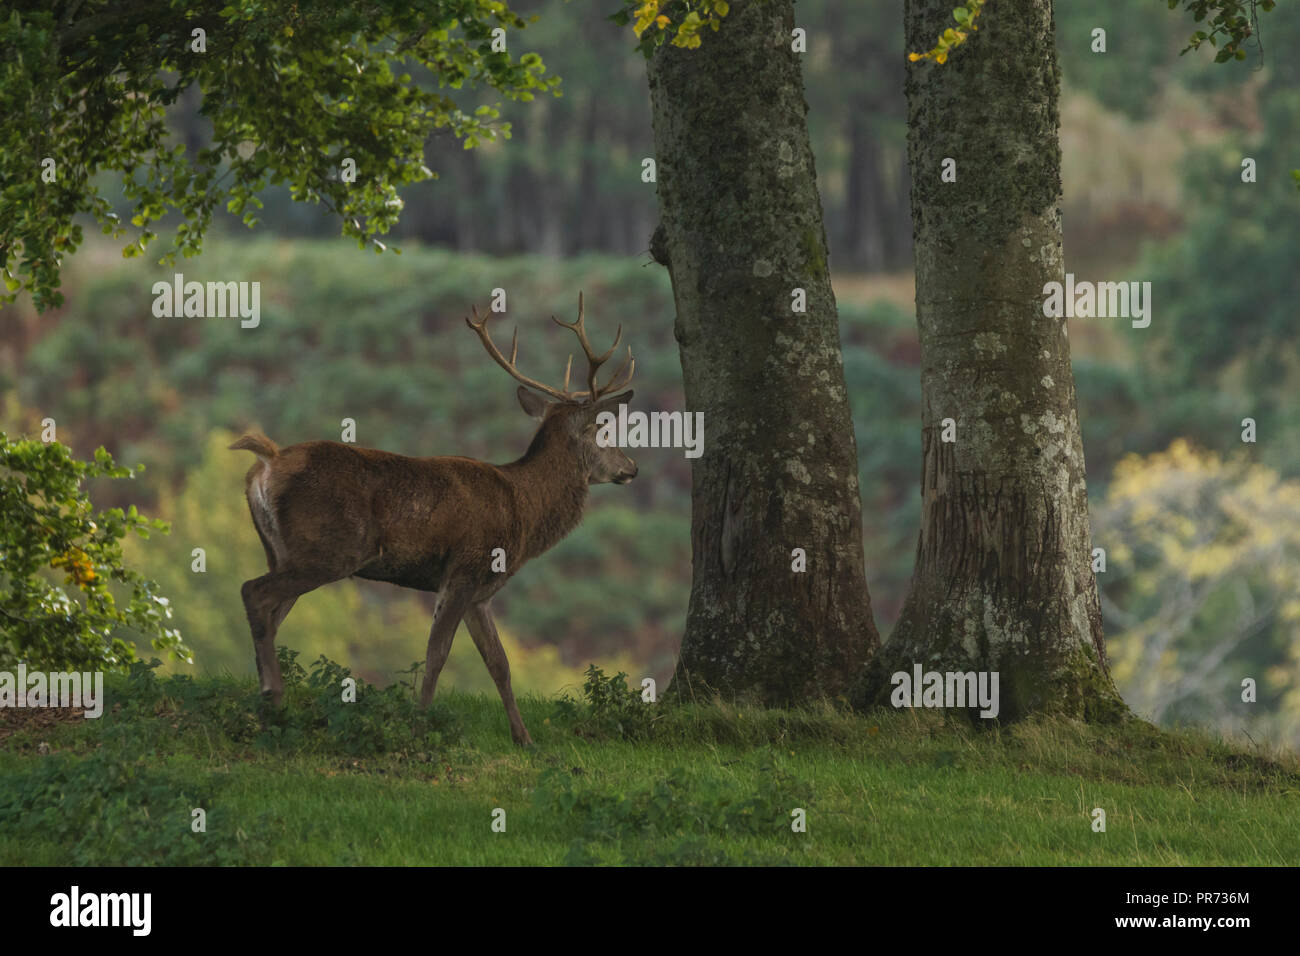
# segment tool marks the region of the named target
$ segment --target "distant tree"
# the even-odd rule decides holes
[[[1095,519],[1096,539],[1107,544],[1107,572],[1100,576],[1103,608],[1114,632],[1111,641],[1116,679],[1134,711],[1157,722],[1187,721],[1226,723],[1253,713],[1275,729],[1300,730],[1300,680],[1295,669],[1300,660],[1300,482],[1281,480],[1275,471],[1251,462],[1241,452],[1230,458],[1196,450],[1180,439],[1165,451],[1142,458],[1133,455],[1120,462]],[[1255,706],[1242,706],[1242,680],[1255,681]]]
[[[122,669],[137,657],[124,628],[149,641],[155,649],[187,661],[191,656],[178,631],[168,624],[173,614],[168,600],[157,592],[157,585],[123,563],[121,540],[129,531],[147,538],[151,529],[166,531],[167,524],[139,516],[135,507],[96,512],[81,486],[88,478],[130,478],[131,471],[117,465],[101,447],[90,462],[73,459],[67,447],[56,442],[12,439],[0,432],[0,665],[8,669],[18,661],[48,669]],[[64,587],[53,582],[58,574],[64,575]]]
[[[1228,427],[1215,427],[1222,440],[1203,439],[1220,449],[1239,444],[1236,424],[1245,413],[1257,419],[1268,437],[1258,448],[1274,464],[1293,472],[1300,467],[1300,421],[1294,413],[1300,370],[1296,349],[1296,303],[1300,298],[1300,230],[1295,229],[1300,203],[1287,170],[1300,154],[1300,61],[1283,53],[1300,43],[1300,8],[1293,4],[1280,7],[1269,17],[1269,49],[1276,49],[1255,92],[1261,129],[1243,132],[1193,153],[1185,165],[1182,190],[1189,197],[1187,226],[1178,236],[1150,251],[1139,270],[1161,292],[1161,318],[1148,329],[1149,343],[1138,354],[1144,376],[1154,389],[1152,405],[1170,430],[1196,428],[1208,420],[1226,422]],[[1243,182],[1249,157],[1251,183]]]
[[[99,172],[123,172],[138,234],[123,253],[140,256],[156,236],[152,226],[173,208],[181,214],[175,245],[163,258],[197,254],[215,208],[223,202],[250,225],[256,222],[257,192],[267,184],[288,183],[294,199],[321,203],[341,216],[344,234],[377,249],[403,206],[396,187],[434,176],[422,158],[430,131],[446,127],[468,147],[508,132],[491,104],[467,114],[444,89],[483,83],[508,98],[525,100],[556,85],[535,53],[513,58],[504,43],[525,21],[499,0],[441,0],[417,5],[395,0],[300,0],[290,5],[241,0],[24,0],[6,5],[0,23],[0,273],[5,283],[1,303],[27,290],[39,308],[60,304],[59,266],[84,238],[76,214],[91,214],[107,234],[128,234],[95,181]],[[184,142],[171,142],[164,111],[195,86],[204,94],[200,114],[212,123],[212,144],[190,156]],[[408,70],[429,73],[438,89],[423,89]],[[347,159],[355,161],[355,182],[343,167]]]
[[[825,206],[827,232],[837,274],[853,271],[878,272],[910,268],[912,251],[905,135],[906,103],[903,93],[901,6],[896,0],[798,0],[799,24],[806,25],[818,55],[804,57],[801,64],[809,104],[808,123],[819,170],[819,187]]]
[[[1177,38],[1184,36],[1182,26],[1161,3],[1150,0],[1090,0],[1086,3],[1057,2],[1054,9],[1060,61],[1066,90],[1087,92],[1105,107],[1137,120],[1147,119],[1172,81],[1182,76],[1175,68],[1188,65],[1178,62]],[[1094,30],[1105,29],[1106,53],[1103,60],[1095,51]],[[989,14],[997,13],[995,0]]]

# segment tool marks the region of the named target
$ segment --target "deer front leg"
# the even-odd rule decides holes
[[[457,628],[469,602],[466,598],[453,592],[444,592],[440,597],[431,628],[426,658],[426,667],[420,697],[420,706],[425,709],[430,706],[440,673],[448,657]]]
[[[488,603],[484,601],[470,606],[464,618],[470,633],[495,683],[503,702],[509,721],[514,742],[522,746],[532,746],[532,741],[519,713],[511,686],[509,663],[490,612]]]

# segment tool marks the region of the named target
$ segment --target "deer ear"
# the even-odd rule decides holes
[[[523,410],[531,417],[538,420],[542,419],[550,403],[545,399],[521,385],[517,390],[518,399]]]

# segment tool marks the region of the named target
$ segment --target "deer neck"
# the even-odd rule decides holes
[[[574,453],[557,442],[546,440],[540,433],[523,457],[501,468],[515,486],[520,508],[519,517],[525,533],[525,559],[531,559],[548,550],[569,534],[581,519],[588,492],[588,484],[585,472]]]

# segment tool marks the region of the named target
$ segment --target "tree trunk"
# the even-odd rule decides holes
[[[856,445],[844,380],[835,302],[829,278],[825,235],[807,126],[799,56],[791,50],[792,1],[735,2],[718,32],[704,31],[699,49],[659,48],[648,63],[662,221],[651,242],[652,255],[671,271],[687,410],[704,412],[704,454],[693,462],[692,517],[693,582],[683,643],[674,683],[677,694],[714,690],[784,704],[847,691],[877,641],[865,580]],[[794,289],[806,292],[807,313],[791,312]],[[793,571],[795,548],[806,553],[806,571]]]
[[[908,67],[909,150],[916,273],[916,306],[922,357],[923,417],[922,521],[914,577],[895,630],[870,669],[869,698],[887,702],[890,674],[921,664],[925,671],[999,671],[1001,719],[1048,711],[1096,720],[1125,714],[1108,672],[1090,540],[1084,461],[1065,320],[1043,317],[1044,283],[1063,280],[1057,61],[1051,0],[1026,0],[1016,5],[991,4],[979,21],[980,29],[942,65],[923,60]],[[907,49],[926,50],[952,21],[953,0],[907,0],[905,15]],[[945,157],[956,159],[956,182],[940,180]],[[943,419],[955,420],[956,442],[942,441]]]

